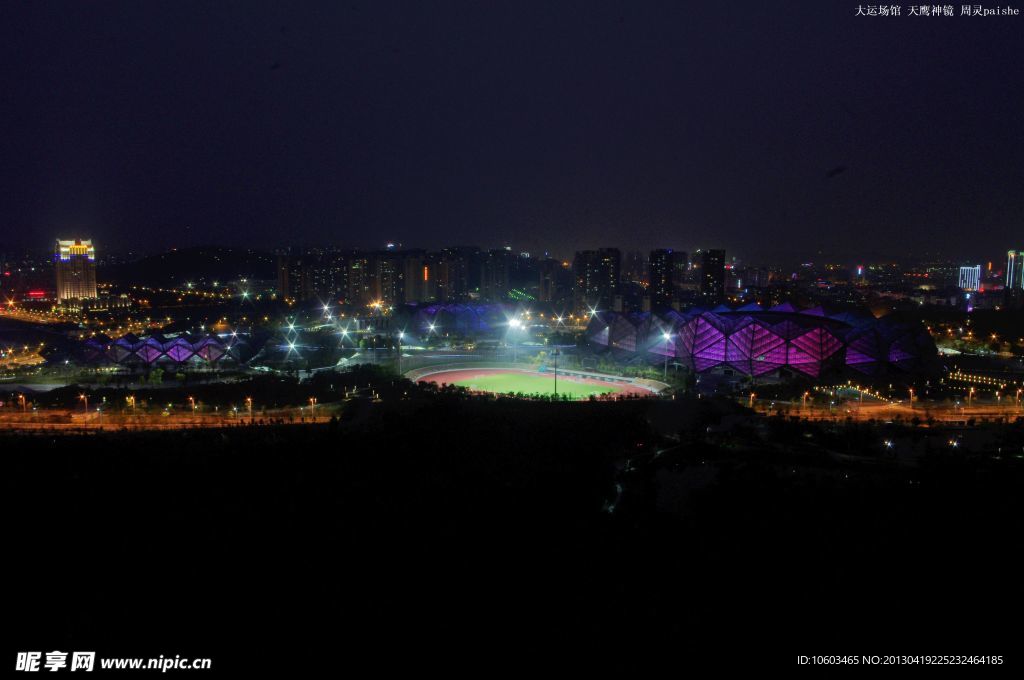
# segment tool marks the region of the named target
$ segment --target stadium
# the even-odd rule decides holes
[[[164,335],[159,334],[140,336],[129,334],[114,339],[102,334],[65,346],[56,345],[49,350],[45,358],[52,362],[71,361],[77,365],[92,366],[121,366],[127,368],[138,368],[165,367],[177,369],[187,367],[203,369],[243,363],[253,357],[257,349],[253,339],[247,335],[234,333],[199,335],[182,334]]]
[[[472,367],[455,365],[443,367],[432,367],[406,373],[406,377],[415,382],[428,382],[441,386],[445,385],[463,387],[472,392],[547,397],[557,395],[561,398],[573,400],[599,398],[650,397],[666,386],[660,382],[571,370],[557,369],[557,382],[554,371],[545,368],[499,367],[492,366]]]
[[[821,307],[799,310],[787,303],[766,310],[755,303],[735,309],[723,306],[712,309],[693,308],[682,313],[670,311],[663,314],[598,312],[593,315],[586,331],[586,339],[591,348],[620,362],[641,361],[656,364],[666,360],[699,373],[717,371],[749,377],[801,377],[815,379],[840,375],[875,376],[929,372],[936,367],[937,349],[924,326],[875,317],[864,311],[830,312]]]

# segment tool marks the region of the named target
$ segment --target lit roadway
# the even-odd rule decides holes
[[[26,322],[38,324],[52,324],[62,322],[66,320],[56,315],[30,311],[11,306],[4,307],[0,305],[0,317],[4,317]]]
[[[196,428],[232,427],[281,420],[283,424],[297,424],[327,421],[338,412],[338,404],[321,405],[317,403],[300,407],[269,409],[254,409],[251,416],[245,406],[211,411],[207,406],[192,412],[187,404],[162,411],[156,408],[132,414],[131,410],[103,411],[61,408],[25,408],[17,402],[8,402],[0,410],[0,431],[39,432],[65,432],[72,433],[129,430],[178,430]]]
[[[916,417],[925,422],[930,418],[942,423],[963,422],[972,418],[976,420],[1005,418],[1011,420],[1024,415],[1021,404],[1011,398],[999,403],[975,403],[971,405],[915,400],[912,406],[909,401],[891,402],[866,401],[862,403],[855,401],[837,403],[833,405],[819,403],[793,404],[787,401],[748,398],[739,400],[742,404],[753,407],[755,411],[768,415],[780,414],[813,420],[825,420],[884,421],[895,420],[897,416],[906,422]]]

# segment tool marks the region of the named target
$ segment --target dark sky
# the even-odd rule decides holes
[[[563,254],[584,247],[724,247],[750,261],[792,250],[846,255],[945,252],[955,257],[995,259],[1009,247],[1024,247],[1024,17],[919,17],[855,18],[856,2],[627,1],[399,2],[39,2],[6,2],[0,9],[0,249],[47,246],[56,235],[91,235],[107,248],[157,248],[217,243],[260,245],[333,243],[373,247],[390,240],[429,248],[460,242]]]

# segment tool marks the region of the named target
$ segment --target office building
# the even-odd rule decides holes
[[[63,240],[57,239],[54,257],[56,281],[57,299],[61,301],[69,300],[90,299],[97,297],[95,250],[92,241],[88,239]]]
[[[701,293],[706,304],[721,304],[725,298],[725,250],[707,250],[702,253],[701,280]]]
[[[958,285],[962,290],[971,292],[980,290],[981,266],[976,264],[975,266],[961,266],[959,269],[959,276]]]

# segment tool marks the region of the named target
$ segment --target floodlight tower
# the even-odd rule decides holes
[[[672,337],[670,333],[666,332],[662,334],[665,342],[665,355],[663,375],[663,380],[667,382],[667,371],[669,355],[668,352],[668,344]]]
[[[554,395],[557,400],[557,381],[558,361],[559,351],[557,347],[552,351],[552,357],[554,361]]]
[[[517,317],[510,320],[509,323],[510,333],[512,334],[513,358],[513,363],[517,363],[517,344],[516,333],[523,325],[521,320]]]
[[[398,352],[398,372],[400,376],[402,373],[401,363],[402,361],[402,354],[401,343],[404,336],[404,331],[399,331],[397,336],[398,340],[397,346]]]

